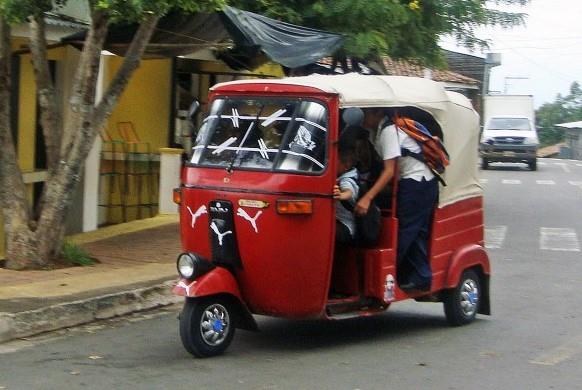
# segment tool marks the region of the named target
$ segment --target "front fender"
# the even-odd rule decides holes
[[[228,294],[233,296],[242,302],[242,298],[240,292],[237,281],[232,274],[227,269],[220,267],[216,267],[209,272],[192,281],[185,279],[181,279],[173,289],[173,293],[180,296],[189,297],[200,297],[221,294]]]
[[[479,245],[475,244],[465,246],[453,253],[449,267],[445,284],[445,288],[455,288],[459,282],[461,275],[464,270],[477,266],[480,267],[485,277],[489,277],[491,272],[488,256],[484,248]]]

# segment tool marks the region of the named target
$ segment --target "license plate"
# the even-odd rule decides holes
[[[504,151],[503,154],[505,157],[511,157],[515,156],[515,152],[511,151]]]

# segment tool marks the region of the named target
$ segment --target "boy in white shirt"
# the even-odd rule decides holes
[[[432,274],[428,257],[428,239],[432,214],[438,198],[438,181],[427,166],[423,163],[410,156],[402,156],[401,148],[416,153],[421,153],[420,147],[417,142],[393,124],[391,118],[397,113],[378,108],[365,110],[364,126],[370,130],[370,137],[383,161],[383,169],[375,183],[366,194],[361,197],[356,206],[356,214],[366,214],[371,202],[392,179],[398,162],[399,175],[397,216],[399,221],[397,265],[397,280],[400,288],[404,290],[413,290],[426,291],[430,290],[432,279]]]

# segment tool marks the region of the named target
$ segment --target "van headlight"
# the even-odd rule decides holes
[[[536,137],[526,137],[524,140],[524,144],[531,145],[538,145],[539,143],[538,138]]]

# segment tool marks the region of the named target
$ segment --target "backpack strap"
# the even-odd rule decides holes
[[[405,157],[406,156],[412,157],[413,158],[425,164],[426,164],[426,161],[423,154],[421,153],[417,153],[413,152],[408,149],[404,148],[402,148],[400,149],[401,153],[401,156]]]
[[[430,170],[433,174],[443,186],[447,186],[446,182],[440,173],[426,164],[426,161],[424,157],[421,153],[415,153],[407,149],[403,148],[401,148],[401,155],[404,156],[408,156],[413,158],[425,164]]]

